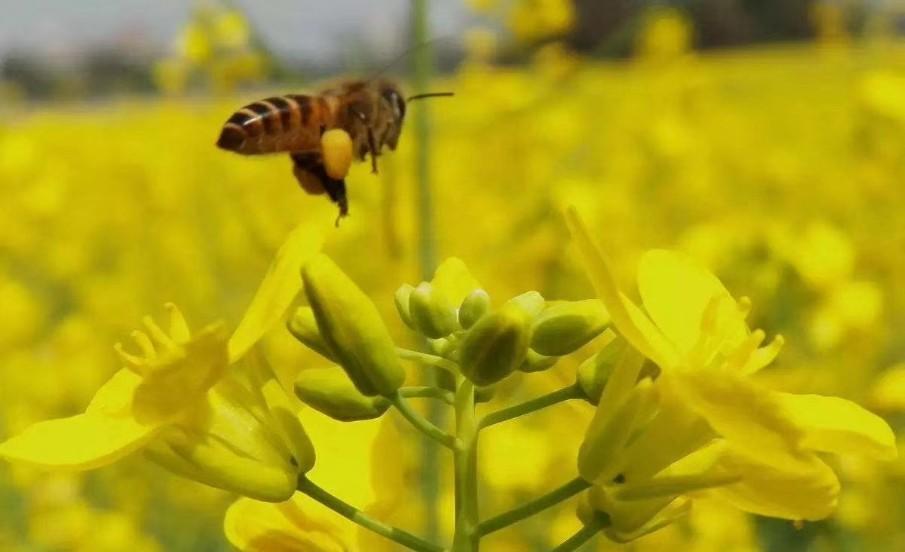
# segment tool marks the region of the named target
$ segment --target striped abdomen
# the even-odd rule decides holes
[[[232,115],[224,125],[217,143],[219,148],[243,154],[262,154],[267,153],[309,151],[318,149],[321,129],[331,127],[333,105],[322,97],[301,95],[287,95],[278,97],[273,97],[247,105]]]

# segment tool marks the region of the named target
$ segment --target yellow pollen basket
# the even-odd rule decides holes
[[[350,136],[345,130],[339,129],[331,129],[324,132],[321,138],[321,146],[325,170],[329,177],[336,180],[342,180],[347,175],[353,159],[353,144]]]

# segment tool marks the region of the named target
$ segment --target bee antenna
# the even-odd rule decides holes
[[[455,95],[454,92],[432,92],[430,93],[426,93],[418,94],[411,96],[406,99],[406,102],[427,98],[440,97],[451,97]]]
[[[405,50],[400,53],[378,71],[371,75],[367,80],[370,81],[374,80],[380,77],[396,64],[409,55],[417,50],[437,43],[455,38],[453,35],[444,35],[428,39]]]

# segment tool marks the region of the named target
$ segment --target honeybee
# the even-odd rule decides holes
[[[339,208],[338,221],[349,213],[345,179],[352,157],[364,161],[370,153],[372,173],[378,173],[378,159],[385,147],[395,151],[402,129],[407,102],[428,97],[451,96],[448,92],[420,94],[405,99],[398,85],[388,79],[349,80],[315,95],[290,94],[268,98],[247,105],[235,112],[224,124],[216,144],[219,148],[245,155],[252,155],[288,152],[293,164],[293,172],[301,187],[310,194],[326,194]]]

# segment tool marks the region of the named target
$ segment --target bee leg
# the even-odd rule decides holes
[[[293,164],[293,173],[302,189],[307,193],[313,195],[319,195],[325,193],[325,189],[323,185],[322,180],[316,173],[315,169],[318,165],[322,165],[319,155],[315,153],[303,152],[290,154]]]
[[[362,112],[351,106],[350,112],[358,118],[367,130],[368,150],[371,156],[372,174],[378,174],[377,157],[378,153],[375,136],[374,137],[373,129],[368,125],[367,116]],[[362,154],[360,159],[364,160],[364,155]]]
[[[377,160],[378,154],[375,137],[373,131],[369,128],[367,133],[368,143],[368,147],[370,152],[371,158],[372,174],[378,174],[378,165]]]
[[[339,215],[336,222],[337,227],[340,219],[348,215],[348,202],[345,183],[343,179],[333,179],[327,173],[320,156],[315,153],[304,152],[290,154],[294,164],[294,173],[301,187],[308,193],[316,195],[326,193],[331,200],[339,206]]]
[[[336,180],[329,177],[321,166],[323,174],[323,186],[331,200],[339,206],[339,213],[335,223],[338,227],[340,219],[348,215],[348,202],[345,183],[343,179]]]

